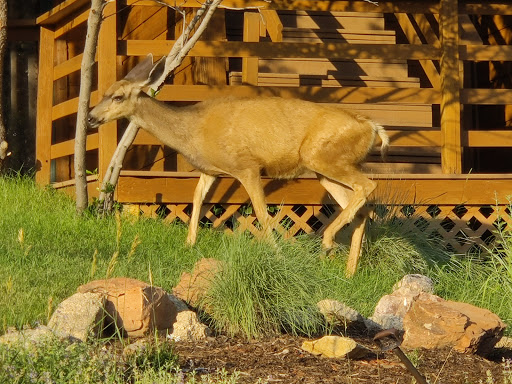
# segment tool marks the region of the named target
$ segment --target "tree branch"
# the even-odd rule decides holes
[[[161,77],[149,85],[151,89],[158,90],[164,84],[165,80],[173,70],[177,68],[205,30],[215,11],[223,0],[208,0],[202,6],[177,40],[166,58],[165,67],[164,71]],[[130,123],[126,129],[115,151],[105,175],[100,190],[99,202],[103,202],[103,211],[107,212],[112,209],[114,188],[117,184],[124,159],[127,151],[133,142],[135,138],[139,128],[136,124]],[[194,34],[190,37],[194,29],[202,17],[202,20]]]
[[[102,20],[102,13],[104,8],[107,3],[105,0],[92,0],[88,21],[87,32],[83,57],[81,64],[81,73],[79,99],[76,127],[74,163],[76,195],[76,209],[78,213],[82,213],[88,206],[88,198],[86,174],[86,151],[87,129],[87,116],[89,109],[90,98],[92,86],[93,68],[95,60],[98,38]]]

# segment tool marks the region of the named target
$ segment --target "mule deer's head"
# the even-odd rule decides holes
[[[143,88],[157,80],[162,75],[165,64],[165,57],[154,64],[152,55],[148,55],[148,57],[135,66],[123,79],[116,82],[106,91],[101,101],[89,112],[87,120],[89,127],[96,128],[100,125],[111,121],[131,116],[135,111],[137,100],[144,93]]]

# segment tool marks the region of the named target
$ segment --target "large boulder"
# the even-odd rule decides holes
[[[86,341],[90,338],[95,338],[100,336],[103,328],[103,321],[106,315],[104,308],[106,296],[103,292],[86,292],[84,293],[76,293],[59,304],[53,314],[48,323],[48,328],[61,338],[69,338],[73,340]]]
[[[394,285],[392,293],[381,298],[375,308],[374,313],[367,324],[370,328],[375,327],[379,327],[383,329],[393,328],[403,330],[403,319],[405,315],[409,310],[414,302],[420,297],[428,298],[430,301],[443,300],[437,296],[433,295],[433,283],[431,279],[425,276],[417,274],[407,275]]]
[[[138,280],[127,278],[113,278],[113,279],[93,281],[78,288],[78,292],[82,293],[91,292],[104,294],[106,299],[105,304],[105,311],[113,321],[115,326],[123,333],[130,337],[142,337],[154,331],[154,330],[171,332],[177,315],[177,309],[164,290],[159,287],[155,287]]]
[[[210,288],[214,277],[221,271],[222,263],[218,260],[210,258],[203,258],[196,263],[191,273],[184,272],[181,277],[179,282],[173,289],[173,294],[193,307],[198,307]]]
[[[402,346],[406,349],[426,348],[431,349],[448,347],[464,353],[477,353],[483,355],[488,354],[501,337],[506,326],[498,316],[487,310],[465,303],[442,300],[433,300],[423,297],[414,302],[404,318],[403,323],[405,332]]]

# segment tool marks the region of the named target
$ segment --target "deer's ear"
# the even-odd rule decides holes
[[[163,74],[165,69],[166,57],[167,56],[163,56],[153,67],[150,72],[147,79],[147,83],[145,84],[152,84],[160,78]]]
[[[153,57],[150,53],[145,59],[137,64],[123,79],[133,83],[138,83],[142,86],[147,84],[148,78],[152,70],[153,66]]]

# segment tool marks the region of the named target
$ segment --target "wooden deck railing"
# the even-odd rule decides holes
[[[344,105],[359,110],[384,123],[391,138],[391,154],[389,163],[380,164],[373,159],[365,167],[379,182],[379,199],[393,204],[393,196],[402,196],[403,204],[444,207],[435,215],[426,214],[433,220],[454,220],[458,223],[443,234],[462,249],[453,232],[478,221],[468,233],[482,245],[483,233],[494,228],[497,212],[485,217],[480,207],[507,203],[507,194],[512,192],[512,166],[505,161],[512,152],[511,112],[512,88],[508,82],[497,83],[501,63],[512,62],[512,6],[505,2],[472,2],[460,0],[420,1],[380,1],[378,6],[363,1],[277,0],[272,1],[224,0],[223,5],[231,9],[248,8],[244,11],[219,11],[217,23],[191,51],[188,59],[156,97],[166,102],[187,103],[225,95],[276,95]],[[37,135],[38,183],[70,186],[72,177],[73,133],[78,100],[78,81],[89,2],[84,0],[67,0],[36,20],[41,27]],[[118,0],[107,5],[97,53],[97,86],[91,98],[91,106],[114,80],[121,77],[134,60],[149,53],[159,56],[167,54],[181,29],[173,10],[152,1]],[[181,157],[141,130],[135,142],[120,181],[117,197],[120,202],[137,204],[145,210],[146,204],[158,204],[184,221],[196,177]],[[328,38],[307,26],[290,38],[291,28],[283,20],[294,16],[293,10],[297,15],[336,22],[339,12],[357,12],[376,22],[374,37],[366,31],[341,27],[327,33]],[[111,122],[88,136],[89,170],[97,170],[94,183],[102,179],[123,127]],[[321,208],[328,201],[315,180],[306,179],[280,186],[279,194],[268,197],[270,202]],[[329,69],[323,76],[301,71],[301,65],[309,70],[319,63],[351,63],[350,70],[363,65],[392,74],[395,67],[402,75],[356,75],[348,80],[339,69]],[[237,191],[230,196],[218,191],[209,198],[209,204],[222,204],[222,218],[213,219],[217,226],[246,201],[245,194],[234,186],[232,180],[222,179],[219,188],[226,184]],[[311,210],[311,216],[302,220],[295,213],[296,231],[308,232],[316,228],[310,221],[319,215]],[[479,166],[483,159],[482,148],[496,148],[496,168]],[[241,20],[230,33],[221,29],[235,20]],[[460,217],[455,212],[461,204],[471,209]],[[197,8],[200,2],[185,1],[182,7]],[[496,123],[486,125],[486,120],[496,119],[496,110],[501,114]],[[493,175],[478,175],[479,168],[484,170]],[[496,108],[490,112],[482,111],[483,106]],[[331,18],[319,12],[334,12]],[[298,68],[296,73],[285,68]],[[237,19],[236,12],[244,14]]]

